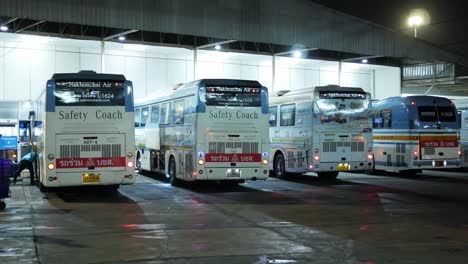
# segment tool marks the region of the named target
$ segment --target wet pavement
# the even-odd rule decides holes
[[[37,187],[20,183],[11,187],[12,197],[6,200],[7,208],[0,212],[0,263],[224,263],[250,263],[254,264],[285,263],[468,263],[468,211],[465,206],[468,201],[468,173],[425,172],[415,178],[393,175],[388,176],[342,173],[335,183],[323,183],[313,176],[298,176],[283,180],[272,178],[266,181],[250,182],[234,188],[217,184],[199,184],[174,188],[157,177],[139,176],[135,185],[122,187],[115,193],[100,189],[63,190],[56,193],[40,193]]]

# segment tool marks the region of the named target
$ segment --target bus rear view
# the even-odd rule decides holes
[[[425,169],[460,168],[460,153],[458,133],[459,125],[458,118],[454,104],[446,98],[430,96],[408,96],[406,97],[391,97],[373,103],[373,121],[374,133],[375,169],[413,174]]]
[[[39,177],[42,188],[47,187],[79,186],[86,185],[105,185],[116,189],[121,184],[131,184],[135,182],[134,160],[133,95],[132,84],[123,75],[105,74],[98,74],[86,71],[75,74],[54,74],[52,79],[48,81],[46,89],[36,103],[37,107],[36,119],[40,120],[41,127],[37,127],[36,132],[39,136]]]

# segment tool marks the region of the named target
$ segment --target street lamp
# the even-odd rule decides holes
[[[413,9],[408,17],[408,25],[414,29],[414,37],[417,38],[417,28],[423,25],[426,25],[430,23],[430,18],[429,14],[425,9],[419,8],[417,9]]]

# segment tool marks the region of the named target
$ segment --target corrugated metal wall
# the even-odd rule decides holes
[[[2,0],[0,6],[0,15],[15,17],[91,25],[192,35],[219,38],[288,45],[302,44],[307,47],[362,54],[409,58],[426,61],[443,61],[468,65],[468,59],[443,50],[422,41],[391,32],[379,26],[335,11],[305,0],[141,0]]]

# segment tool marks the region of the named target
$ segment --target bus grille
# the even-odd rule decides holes
[[[242,149],[242,153],[258,153],[259,151],[259,143],[257,142],[209,142],[209,153],[226,153],[226,148],[233,149]]]
[[[81,158],[81,153],[86,152],[101,152],[101,157],[121,157],[121,144],[98,144],[94,145],[60,145],[60,158]]]
[[[364,150],[364,142],[323,142],[323,152],[335,152],[337,151],[337,147],[346,147],[351,148],[351,152],[363,152]]]

